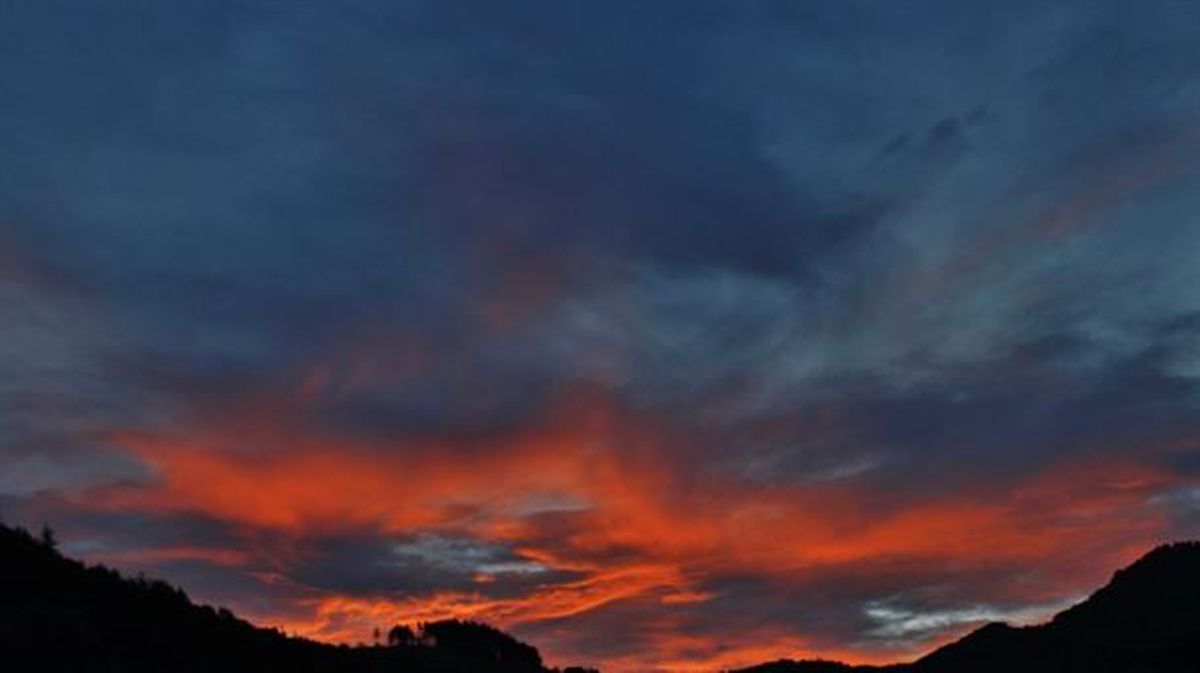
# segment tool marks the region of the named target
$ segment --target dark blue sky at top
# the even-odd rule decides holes
[[[494,436],[529,422],[567,392],[589,386],[672,429],[681,489],[715,472],[766,485],[851,479],[886,493],[931,492],[1016,480],[1067,459],[1126,458],[1155,465],[1191,485],[1162,494],[1180,534],[1197,532],[1200,473],[1195,444],[1200,372],[1200,12],[1192,1],[966,2],[8,2],[0,3],[0,504],[19,519],[46,518],[95,543],[153,547],[176,529],[210,542],[228,534],[215,520],[148,523],[136,514],[94,513],[66,495],[95,485],[152,479],[150,467],[105,439],[109,431],[201,426],[237,408],[296,389],[312,362],[330,362],[347,384],[293,419],[297,426],[376,441],[433,434]],[[295,574],[303,584],[356,592],[452,586],[454,567],[423,568],[420,553],[387,577],[352,569],[383,543],[359,532]],[[806,623],[785,606],[758,602],[776,590],[745,577],[720,579],[733,614],[754,603],[767,621]],[[217,599],[238,594],[216,569],[159,569]],[[865,638],[850,617],[818,623],[845,643]],[[859,609],[861,591],[821,597],[831,614]],[[373,374],[350,382],[351,357],[364,359]],[[581,641],[573,649],[603,658],[606,646]]]

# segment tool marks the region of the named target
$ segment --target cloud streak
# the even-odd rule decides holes
[[[1034,619],[1089,588],[1156,542],[1197,533],[1200,301],[1196,9],[1184,3],[1039,2],[882,7],[877,3],[608,3],[314,3],[287,9],[240,1],[111,7],[57,0],[0,8],[0,79],[11,94],[0,122],[0,509],[20,524],[55,524],[72,553],[181,582],[194,596],[313,637],[354,643],[387,622],[457,616],[491,620],[538,644],[553,662],[589,662],[617,672],[712,670],[787,656],[824,656],[871,663],[914,655],[996,615]]]

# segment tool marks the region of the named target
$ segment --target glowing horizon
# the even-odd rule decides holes
[[[310,2],[291,8],[244,0],[164,4],[54,0],[0,8],[0,147],[0,510],[7,522],[59,530],[67,554],[164,579],[255,622],[329,642],[369,642],[374,627],[452,617],[484,620],[536,646],[552,665],[595,665],[610,673],[711,670],[805,656],[873,664],[913,658],[992,619],[1037,620],[1081,598],[1157,543],[1200,536],[1200,50],[1195,3],[1021,0],[1010,3],[540,2]]]

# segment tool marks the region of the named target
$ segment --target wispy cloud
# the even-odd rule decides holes
[[[113,7],[59,0],[0,8],[0,146],[0,507],[7,519],[62,527],[68,550],[180,582],[197,597],[317,637],[356,642],[387,621],[462,616],[493,620],[535,641],[556,661],[591,661],[611,670],[707,670],[785,656],[834,656],[866,662],[911,655],[984,619],[1025,617],[1072,599],[1155,542],[1196,533],[1200,225],[1197,9],[1189,4],[1022,0],[985,9],[971,4],[621,3],[316,3],[274,8],[240,1]]]

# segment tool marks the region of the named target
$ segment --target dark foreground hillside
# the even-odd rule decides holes
[[[21,530],[0,525],[0,670],[93,673],[383,673],[556,673],[543,665],[536,649],[486,625],[441,621],[416,631],[403,627],[391,630],[389,647],[350,647],[321,644],[253,626],[226,611],[193,604],[183,592],[160,581],[124,578],[108,568],[87,566],[58,554],[51,539],[38,540]],[[1200,673],[1200,542],[1187,542],[1157,548],[1123,571],[1087,600],[1055,616],[1045,625],[1018,628],[992,623],[912,663],[880,667],[856,667],[830,662],[771,662],[736,673]],[[589,673],[584,669],[570,668],[560,673]]]
[[[555,670],[542,667],[537,650],[487,626],[460,622],[438,622],[427,629],[441,638],[441,645],[402,643],[386,647],[348,647],[322,644],[250,625],[227,611],[193,604],[182,591],[160,581],[125,578],[105,567],[87,567],[58,553],[50,539],[38,540],[23,530],[0,526],[0,671],[107,673],[380,673],[549,673]],[[583,669],[569,669],[561,673],[583,673]]]
[[[1046,624],[1018,628],[996,623],[986,626],[911,663],[882,667],[852,667],[824,662],[776,662],[746,669],[736,673],[823,673],[881,671],[889,673],[1200,673],[1200,542],[1186,542],[1158,547],[1126,569],[1118,571],[1109,583],[1082,603],[1060,613]]]

